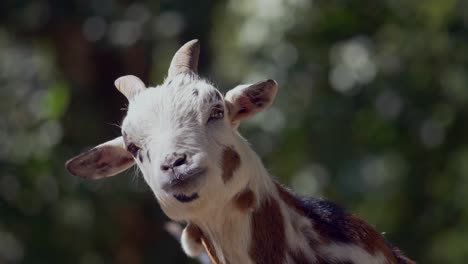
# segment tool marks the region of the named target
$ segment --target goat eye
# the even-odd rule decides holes
[[[136,157],[140,149],[139,147],[132,143],[130,143],[127,147],[128,152],[129,152],[135,157]]]
[[[224,113],[223,109],[219,108],[213,108],[211,111],[210,116],[208,120],[208,122],[213,120],[217,120],[225,118],[224,117]]]

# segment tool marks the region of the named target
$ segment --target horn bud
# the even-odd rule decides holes
[[[178,74],[183,73],[190,72],[197,73],[198,69],[198,64],[200,49],[199,40],[195,39],[188,42],[181,47],[175,54],[171,62],[168,72],[168,77],[172,77]]]

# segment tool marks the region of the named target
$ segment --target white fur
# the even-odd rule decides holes
[[[381,252],[376,253],[376,255],[372,255],[363,249],[355,245],[347,244],[332,244],[321,248],[321,250],[330,260],[345,261],[352,261],[353,263],[366,264],[387,264],[389,263],[385,258]]]
[[[184,251],[188,256],[193,257],[197,257],[204,251],[204,247],[203,246],[197,239],[190,236],[187,231],[187,228],[184,228],[182,232],[181,239],[181,244]]]
[[[145,179],[154,192],[164,211],[169,217],[175,220],[186,220],[208,216],[221,205],[227,203],[241,190],[246,187],[249,180],[256,186],[256,181],[266,181],[262,176],[258,179],[249,178],[251,170],[257,170],[262,174],[266,173],[263,166],[249,164],[253,162],[259,163],[259,159],[250,149],[246,142],[231,126],[226,112],[225,119],[206,124],[212,105],[203,101],[209,93],[213,93],[217,91],[212,85],[189,74],[181,74],[170,80],[166,80],[163,85],[153,88],[148,88],[132,98],[130,102],[127,115],[122,123],[122,130],[126,132],[131,140],[142,147],[143,152],[150,151],[151,162],[144,162],[136,161]],[[176,200],[171,195],[161,191],[161,185],[168,177],[159,169],[166,155],[175,152],[182,152],[191,154],[196,166],[206,167],[208,171],[207,176],[202,184],[195,191],[199,193],[200,198],[190,203],[184,204]],[[222,171],[220,159],[226,146],[233,147],[239,153],[243,165],[228,184],[224,184],[221,177]],[[195,97],[192,93],[192,89],[197,89],[199,95]]]

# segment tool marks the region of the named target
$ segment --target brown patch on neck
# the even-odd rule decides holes
[[[255,200],[255,196],[252,190],[248,188],[241,192],[236,195],[234,199],[234,204],[238,210],[239,209],[242,212],[246,212],[254,208]]]
[[[235,170],[240,166],[241,162],[241,160],[239,154],[231,147],[226,147],[223,152],[222,157],[222,164],[223,172],[222,176],[224,183],[228,182],[232,177]]]
[[[286,260],[286,238],[284,225],[284,221],[279,204],[273,197],[266,197],[259,208],[253,212],[251,224],[252,239],[249,254],[254,262],[258,264],[283,264]]]

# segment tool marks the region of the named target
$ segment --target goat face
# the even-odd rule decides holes
[[[232,104],[222,96],[220,92],[211,85],[192,73],[187,74],[183,73],[167,79],[163,85],[153,88],[143,90],[132,98],[129,105],[128,112],[122,124],[122,134],[126,148],[134,157],[147,182],[157,197],[166,213],[173,219],[185,219],[199,215],[217,205],[223,204],[222,200],[232,198],[242,186],[246,186],[248,179],[238,172],[243,161],[243,149],[236,131],[236,123],[230,117],[230,111],[234,110]],[[249,86],[251,90],[255,88],[257,93],[260,89],[274,89],[275,83],[271,80]]]
[[[146,181],[153,191],[166,214],[174,220],[186,220],[205,215],[224,204],[245,187],[249,180],[246,173],[239,173],[243,169],[249,168],[248,148],[237,132],[237,128],[241,120],[264,109],[271,104],[276,94],[277,86],[275,81],[267,80],[252,84],[238,86],[228,92],[224,98],[216,88],[196,74],[196,66],[198,58],[198,41],[191,41],[182,47],[173,58],[168,77],[163,84],[153,88],[146,88],[142,81],[134,76],[125,76],[117,79],[116,86],[129,100],[128,112],[122,124],[122,136],[118,138],[100,145],[68,161],[66,166],[69,172],[75,175],[95,179],[114,175],[137,163]]]

